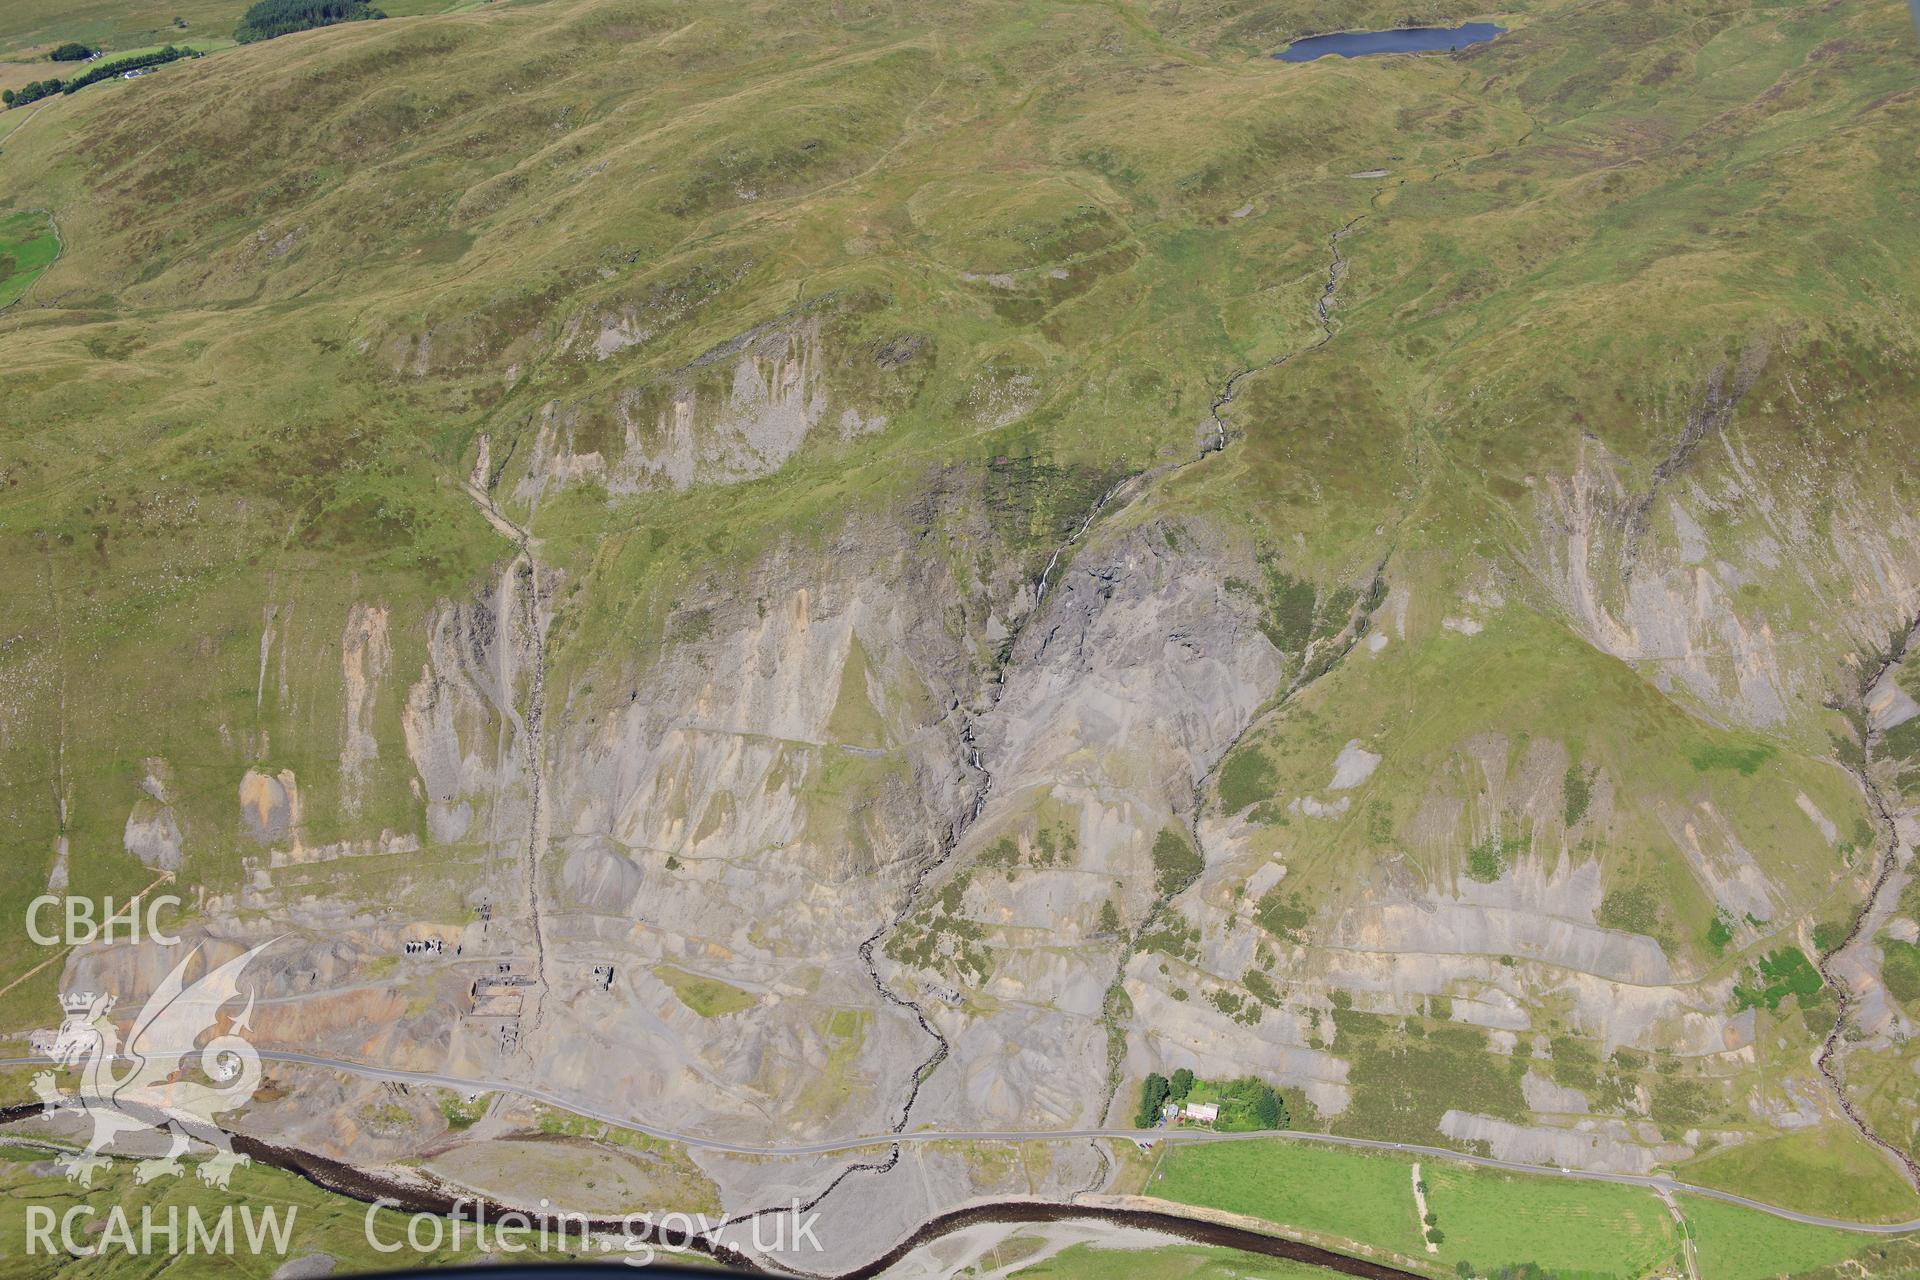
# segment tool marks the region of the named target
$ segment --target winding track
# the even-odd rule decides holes
[[[504,711],[520,732],[529,779],[529,810],[523,864],[526,897],[535,953],[535,985],[530,1030],[537,1030],[543,1018],[545,998],[549,991],[545,926],[540,903],[541,863],[548,837],[549,816],[545,797],[545,680],[547,661],[537,553],[538,542],[529,530],[501,511],[490,491],[470,480],[463,485],[470,499],[492,527],[516,546],[516,554],[500,576],[502,613],[511,588],[523,596],[531,659],[526,711],[523,716],[512,705],[512,688],[503,686]],[[512,638],[502,633],[502,657],[513,652]],[[525,1050],[531,1037],[521,1037],[517,1043]]]

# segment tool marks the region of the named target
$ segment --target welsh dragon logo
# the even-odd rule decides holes
[[[37,1074],[32,1087],[46,1108],[81,1112],[93,1122],[88,1147],[58,1160],[70,1181],[90,1187],[94,1171],[110,1163],[106,1153],[121,1134],[163,1130],[172,1136],[168,1152],[136,1163],[137,1183],[185,1172],[181,1158],[195,1140],[212,1147],[215,1154],[198,1165],[198,1177],[209,1185],[226,1189],[234,1169],[251,1161],[232,1150],[231,1141],[212,1117],[245,1103],[262,1080],[259,1054],[245,1037],[255,1000],[250,990],[245,1008],[226,1031],[196,1046],[199,1036],[216,1028],[222,1007],[237,997],[240,973],[271,941],[218,966],[189,985],[183,978],[198,949],[188,954],[157,987],[135,1018],[124,1046],[109,1016],[113,996],[78,992],[60,997],[65,1016],[49,1054],[58,1065],[79,1070],[78,1090],[63,1093],[52,1070]],[[122,1073],[114,1069],[121,1061],[132,1065]]]

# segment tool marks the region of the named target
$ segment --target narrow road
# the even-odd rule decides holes
[[[1662,1188],[1656,1192],[1667,1208],[1674,1223],[1682,1245],[1682,1259],[1689,1280],[1700,1280],[1697,1250],[1689,1225],[1678,1203],[1670,1189]]]
[[[1391,1152],[1510,1172],[1646,1188],[1658,1193],[1695,1195],[1751,1209],[1800,1224],[1886,1236],[1920,1231],[1920,1218],[1893,1224],[1864,1223],[1803,1213],[1728,1192],[1682,1182],[1667,1176],[1564,1170],[1467,1154],[1443,1148],[1302,1131],[1258,1133],[1171,1132],[1113,1128],[1034,1130],[923,1130],[784,1144],[736,1143],[668,1129],[526,1084],[381,1067],[293,1051],[260,1049],[261,1060],[336,1070],[379,1081],[432,1086],[467,1092],[495,1092],[512,1094],[666,1141],[725,1154],[764,1157],[796,1157],[833,1154],[904,1143],[1078,1141],[1098,1139],[1176,1144],[1283,1139],[1357,1149]],[[0,1067],[51,1065],[45,1056],[0,1059]]]
[[[1434,1242],[1428,1232],[1427,1221],[1428,1210],[1423,1181],[1421,1177],[1421,1164],[1416,1160],[1411,1167],[1412,1190],[1418,1225],[1426,1251],[1430,1255],[1438,1253],[1438,1246]]]

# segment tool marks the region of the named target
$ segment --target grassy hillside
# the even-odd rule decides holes
[[[1283,674],[1249,696],[1250,724],[1167,729],[1235,743],[1223,762],[1130,758],[1099,738],[1099,716],[1056,727],[1114,786],[1058,820],[1086,861],[1043,871],[1108,875],[1116,900],[1169,898],[1178,928],[1059,939],[1001,907],[941,927],[989,941],[941,1016],[960,1024],[1035,1002],[1111,1046],[1115,1077],[1165,1049],[1319,1063],[1343,1131],[1435,1142],[1449,1110],[1522,1126],[1529,1072],[1576,1091],[1647,1147],[1771,1138],[1839,1006],[1809,961],[1862,904],[1881,836],[1862,786],[1861,676],[1914,617],[1919,265],[1920,54],[1905,5],[1514,0],[1505,39],[1452,56],[1281,65],[1265,55],[1298,35],[1373,21],[1481,16],[1460,4],[1166,3],[501,0],[383,7],[395,15],[237,47],[0,117],[0,459],[0,809],[16,845],[0,913],[18,915],[60,869],[78,894],[125,897],[155,879],[132,820],[163,806],[180,834],[179,885],[196,910],[245,914],[268,862],[283,892],[397,921],[469,922],[471,887],[541,838],[482,819],[441,841],[416,756],[448,609],[470,607],[469,665],[529,581],[554,615],[533,675],[513,670],[447,770],[512,775],[512,728],[538,685],[557,741],[648,759],[666,731],[619,738],[620,713],[733,638],[755,672],[707,671],[673,721],[782,751],[781,784],[700,810],[662,783],[675,839],[740,841],[650,899],[681,924],[721,915],[731,961],[791,922],[734,919],[730,882],[792,876],[800,921],[837,920],[848,884],[891,903],[919,883],[875,815],[910,792],[953,807],[912,834],[931,848],[971,814],[961,696],[991,707],[1042,575],[1071,540],[1217,559],[1216,611],[1245,610]],[[933,658],[910,680],[862,634],[816,697],[828,743],[781,719],[710,725],[701,716],[786,660],[777,624],[860,590]],[[1365,911],[1418,903],[1550,918],[1567,928],[1535,946],[1471,936],[1406,965]],[[0,17],[0,54],[74,38],[134,47],[174,39],[170,15],[31,2]],[[1170,813],[1199,833],[1203,874],[1129,886],[1097,840],[1109,811]],[[661,979],[722,1035],[756,998],[703,967]],[[787,845],[732,812],[793,797],[831,875],[780,861]],[[241,788],[297,777],[297,828],[276,845],[240,813]],[[1086,968],[1071,997],[1000,965],[1023,928],[1035,954]],[[57,964],[0,996],[0,1023],[37,1026],[60,980]],[[581,844],[632,832],[593,796],[552,837]],[[1619,1269],[1657,1262],[1667,1219],[1641,1203]],[[1909,1200],[1861,1171],[1878,1158],[1836,1127],[1867,1212]],[[188,36],[227,36],[241,6],[182,2]],[[682,870],[679,846],[621,849],[659,877]],[[937,593],[880,574],[881,563],[938,567]],[[932,946],[880,950],[944,986]],[[1179,1037],[1123,1010],[1185,1003]],[[0,983],[46,958],[1,943]],[[1347,744],[1379,759],[1336,789]],[[1734,1152],[1702,1166],[1756,1186]]]
[[[20,211],[0,220],[0,308],[18,301],[59,254],[59,240],[51,220],[41,211]]]

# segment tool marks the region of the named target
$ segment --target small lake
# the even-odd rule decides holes
[[[1394,53],[1416,53],[1455,49],[1489,41],[1507,31],[1494,23],[1467,23],[1455,28],[1406,28],[1369,32],[1343,32],[1307,38],[1294,43],[1272,57],[1285,62],[1306,62],[1327,56],[1356,57]]]

